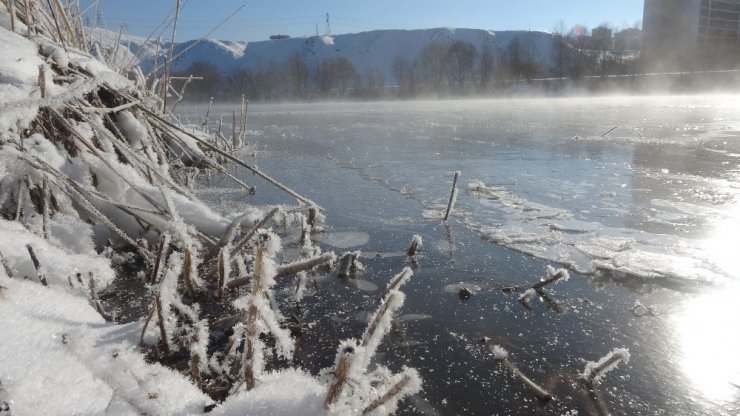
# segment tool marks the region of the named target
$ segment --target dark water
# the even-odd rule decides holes
[[[337,340],[359,337],[386,281],[410,262],[403,254],[415,233],[425,240],[415,276],[405,288],[407,300],[395,325],[379,351],[376,362],[397,369],[406,364],[419,370],[424,380],[424,392],[403,404],[402,414],[596,414],[605,408],[616,414],[736,414],[740,409],[740,337],[734,299],[740,280],[736,260],[740,222],[740,97],[672,97],[664,98],[434,102],[366,104],[312,104],[250,106],[249,141],[260,149],[249,161],[323,206],[328,216],[326,233],[318,238],[324,250],[362,250],[366,269],[352,285],[332,277],[317,279],[299,308],[283,311],[301,317],[306,326],[301,364],[315,373],[333,363]],[[248,198],[225,181],[213,180],[200,194],[224,212],[238,212],[245,202],[260,204],[293,202],[246,172],[235,172],[258,187],[256,196]],[[595,361],[619,346],[630,349],[632,360],[608,374],[591,396],[577,380],[587,361]],[[508,293],[501,289],[535,282],[545,274],[546,265],[570,267],[572,278],[547,289],[549,300],[534,300],[529,310],[517,301],[521,288]],[[506,347],[515,366],[556,397],[545,406],[504,366],[495,362],[483,341]],[[462,171],[457,208],[447,226],[438,218],[449,196],[453,171]],[[467,185],[480,181],[488,192],[467,192]],[[474,291],[469,300],[461,300],[457,291],[463,286]],[[194,118],[199,109],[188,108]]]

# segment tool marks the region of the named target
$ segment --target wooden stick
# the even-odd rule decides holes
[[[20,220],[22,213],[23,198],[23,194],[22,190],[23,190],[24,181],[19,181],[17,200],[17,203],[15,217],[14,221],[20,221]]]
[[[157,311],[158,324],[160,331],[163,349],[166,354],[169,354],[169,348],[166,331],[164,324],[164,320],[161,299],[159,292],[155,296],[155,304]]]
[[[195,300],[197,292],[195,283],[194,276],[192,276],[193,270],[192,264],[193,264],[191,251],[189,247],[186,246],[184,250],[183,270],[184,284],[189,297],[194,300]]]
[[[48,286],[48,283],[46,277],[41,274],[39,261],[36,256],[31,245],[26,243],[26,247],[28,252],[30,256],[35,269],[39,280],[42,284],[44,286]]]
[[[6,273],[9,278],[14,278],[14,274],[7,260],[1,251],[0,252],[0,260],[4,269]]]
[[[49,206],[48,208],[49,200],[49,195],[48,182],[45,177],[42,181],[42,196],[41,200],[42,212],[42,230],[44,239],[48,240],[51,236],[50,223]]]
[[[520,379],[535,395],[539,399],[543,401],[548,402],[554,398],[548,392],[539,386],[533,381],[524,374],[507,358],[503,360],[503,361],[516,377]]]
[[[338,277],[343,279],[351,277],[357,272],[357,268],[356,263],[359,252],[355,251],[356,252],[348,252],[341,258],[340,264],[338,268]]]
[[[412,257],[416,256],[417,252],[422,240],[420,236],[416,235],[413,236],[411,244],[407,252],[408,257]]]
[[[96,291],[94,278],[92,272],[88,273],[89,278],[88,282],[89,286],[91,300],[96,310],[103,318],[107,320],[111,320],[111,316],[105,311],[99,299]]]
[[[605,133],[600,137],[604,138],[605,137],[618,128],[618,126],[616,126],[614,127]]]
[[[554,274],[546,279],[541,281],[537,283],[532,286],[532,289],[538,290],[562,278],[566,275],[563,269],[560,269]]]
[[[323,264],[332,264],[336,259],[336,255],[332,251],[312,258],[298,261],[278,267],[278,268],[274,277],[275,279],[296,274],[302,271],[306,271]],[[251,279],[247,277],[230,280],[226,285],[229,289],[232,289],[246,285]]]
[[[384,394],[372,402],[369,406],[364,409],[362,414],[365,415],[375,410],[379,407],[383,405],[403,391],[410,381],[410,377],[408,375],[404,375],[395,385]]]
[[[391,292],[386,298],[370,323],[362,337],[361,344],[363,347],[367,346],[373,337],[374,337],[381,320],[388,311],[392,303],[393,297],[397,295],[397,292]]]
[[[160,267],[161,269],[163,258],[164,260],[165,254],[166,246],[169,242],[169,237],[167,234],[163,234],[160,240],[160,243],[158,247],[157,257],[149,279],[149,284],[154,284],[158,278]]]
[[[245,234],[237,245],[233,247],[230,253],[232,257],[244,248],[254,234],[268,222],[279,210],[279,208],[274,208],[270,211],[258,222]]]
[[[300,261],[298,261],[278,267],[275,278],[283,277],[295,274],[299,272],[308,270],[323,264],[330,264],[336,260],[336,256],[334,252],[329,252],[318,256]]]
[[[390,293],[397,291],[399,287],[409,280],[413,273],[413,269],[407,267],[402,270],[402,272],[393,277],[389,283],[387,288],[382,298],[383,299],[387,298]]]
[[[448,220],[454,206],[457,194],[457,190],[456,186],[458,178],[460,174],[460,171],[456,171],[454,174],[452,187],[446,211],[443,219],[446,221]]]
[[[235,151],[237,147],[237,133],[236,118],[236,114],[235,110],[233,110],[232,117],[232,151]]]
[[[139,345],[141,346],[139,347],[144,347],[144,338],[146,330],[154,314],[156,307],[156,305],[152,305],[142,328]]]
[[[76,36],[75,32],[72,28],[71,22],[70,22],[67,14],[62,4],[61,5],[61,0],[55,0],[56,5],[63,20],[66,29],[69,34],[72,45],[77,48],[80,49],[79,43]]]
[[[348,374],[351,366],[355,351],[354,347],[346,346],[342,351],[335,368],[333,376],[334,378],[334,383],[330,386],[323,406],[328,410],[336,401],[340,396],[344,386],[348,379]]]
[[[38,84],[41,98],[46,98],[46,81],[45,68],[45,64],[40,64],[39,67]]]
[[[15,24],[16,19],[15,12],[15,0],[8,0],[9,7],[9,11],[11,23],[11,30],[14,34],[16,32],[15,28],[16,22]]]

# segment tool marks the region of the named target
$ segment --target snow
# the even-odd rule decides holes
[[[263,375],[259,384],[252,391],[243,391],[231,396],[211,414],[215,416],[241,416],[245,415],[264,416],[280,415],[289,416],[324,416],[326,412],[323,407],[323,403],[326,392],[326,387],[311,376],[299,370],[290,369]]]
[[[199,413],[210,400],[182,376],[157,364],[147,364],[136,346],[140,324],[118,325],[107,324],[90,306],[82,288],[71,288],[66,284],[45,287],[32,280],[0,278],[3,286],[7,287],[4,298],[0,299],[0,331],[3,335],[3,341],[0,345],[0,366],[3,370],[2,380],[13,414],[43,414],[52,415],[75,414],[125,414],[145,412],[157,414],[178,414]],[[37,250],[43,253],[47,247]]]
[[[499,345],[494,345],[490,348],[495,360],[503,360],[507,359],[509,354],[508,351]]]
[[[393,85],[395,81],[393,62],[398,56],[418,57],[422,49],[431,42],[452,43],[456,41],[469,42],[479,49],[487,43],[496,50],[505,51],[510,42],[518,37],[527,42],[532,41],[534,59],[548,66],[553,66],[552,45],[552,36],[548,33],[533,31],[493,31],[459,28],[435,28],[415,30],[378,30],[358,33],[329,36],[314,36],[286,39],[278,41],[267,40],[247,43],[243,42],[207,39],[185,41],[174,45],[174,55],[191,48],[174,60],[173,71],[184,71],[196,61],[206,61],[215,65],[224,74],[239,68],[258,70],[268,68],[270,64],[284,62],[294,53],[299,53],[310,62],[344,56],[355,66],[361,75],[376,69],[383,74],[386,84]],[[131,36],[123,36],[121,44],[142,57],[142,66],[146,72],[152,68],[155,59],[161,64],[169,46],[166,42],[157,57],[154,42]],[[95,38],[108,45],[115,44],[117,33],[95,28]]]

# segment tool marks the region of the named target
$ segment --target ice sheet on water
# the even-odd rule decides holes
[[[632,228],[612,227],[596,222],[579,219],[569,211],[536,203],[532,203],[503,187],[492,187],[480,182],[473,182],[468,185],[469,192],[483,206],[482,210],[464,217],[465,224],[491,242],[540,258],[566,265],[579,273],[594,274],[601,269],[644,278],[665,278],[709,282],[720,282],[729,278],[728,271],[712,261],[712,255],[699,241],[680,237],[675,235],[650,233]],[[659,200],[655,204],[657,217],[670,215],[669,210],[681,212],[681,218],[692,212],[697,216],[713,218],[723,211],[712,207],[701,207],[687,203],[663,203]],[[497,222],[502,216],[505,221],[491,224],[487,214],[495,212]],[[675,218],[666,218],[667,223],[674,224]]]
[[[345,249],[353,247],[357,247],[365,245],[369,242],[370,238],[369,233],[361,232],[347,231],[349,232],[332,232],[316,235],[316,240],[322,243],[341,249]]]

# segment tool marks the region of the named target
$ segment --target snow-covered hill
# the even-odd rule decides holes
[[[386,83],[393,81],[393,62],[399,55],[411,60],[418,57],[423,48],[432,42],[449,43],[460,41],[471,43],[480,52],[485,45],[490,46],[498,56],[504,55],[511,41],[519,37],[520,46],[529,50],[534,61],[546,67],[553,67],[552,36],[548,33],[532,31],[503,31],[497,32],[475,29],[436,28],[416,30],[381,30],[332,36],[316,36],[244,43],[231,41],[205,40],[188,41],[176,44],[174,54],[177,58],[173,65],[173,71],[184,71],[195,61],[206,61],[216,65],[224,74],[239,68],[257,70],[262,69],[273,63],[282,63],[297,51],[309,62],[320,61],[325,58],[346,57],[362,75],[370,71],[378,71],[385,75]],[[120,41],[135,53],[144,48],[141,65],[145,71],[153,66],[157,48],[145,44],[142,38],[125,38]],[[158,59],[160,63],[168,45],[164,44],[160,51]]]

